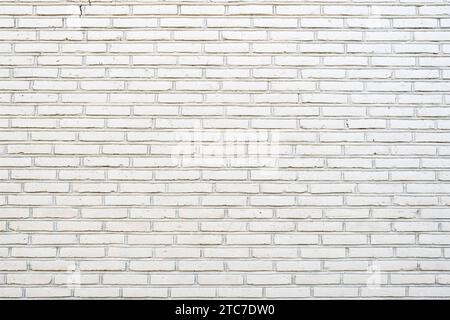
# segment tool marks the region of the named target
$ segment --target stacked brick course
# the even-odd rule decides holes
[[[390,297],[405,298],[450,297],[450,3],[446,0],[321,0],[299,1],[279,0],[243,1],[26,1],[0,0],[0,298],[368,298]]]

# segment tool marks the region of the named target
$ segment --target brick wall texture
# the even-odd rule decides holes
[[[0,0],[0,298],[443,298],[450,296],[450,0],[263,0],[245,1],[207,0],[127,1]]]

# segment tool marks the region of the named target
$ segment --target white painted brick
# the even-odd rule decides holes
[[[448,298],[450,243],[450,216],[446,208],[450,203],[449,93],[450,31],[449,7],[439,0],[387,1],[320,1],[208,2],[152,3],[148,1],[110,5],[96,1],[81,6],[71,3],[20,4],[11,0],[5,0],[0,7],[0,216],[1,298],[340,298]],[[80,287],[67,288],[67,273],[80,270]],[[374,270],[380,270],[379,288],[366,285]]]

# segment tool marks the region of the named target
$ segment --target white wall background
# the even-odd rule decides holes
[[[450,297],[450,282],[450,4],[448,0],[172,1],[25,1],[0,0],[0,298],[172,297],[269,298]]]

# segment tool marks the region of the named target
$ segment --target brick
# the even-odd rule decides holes
[[[0,280],[2,298],[268,298],[448,298],[449,245],[450,163],[449,111],[450,9],[439,0],[377,2],[341,0],[334,2],[208,2],[103,4],[21,3],[5,0],[0,7],[0,174],[0,270],[7,272]],[[80,287],[66,283],[80,272]],[[380,287],[368,286],[375,276]]]

